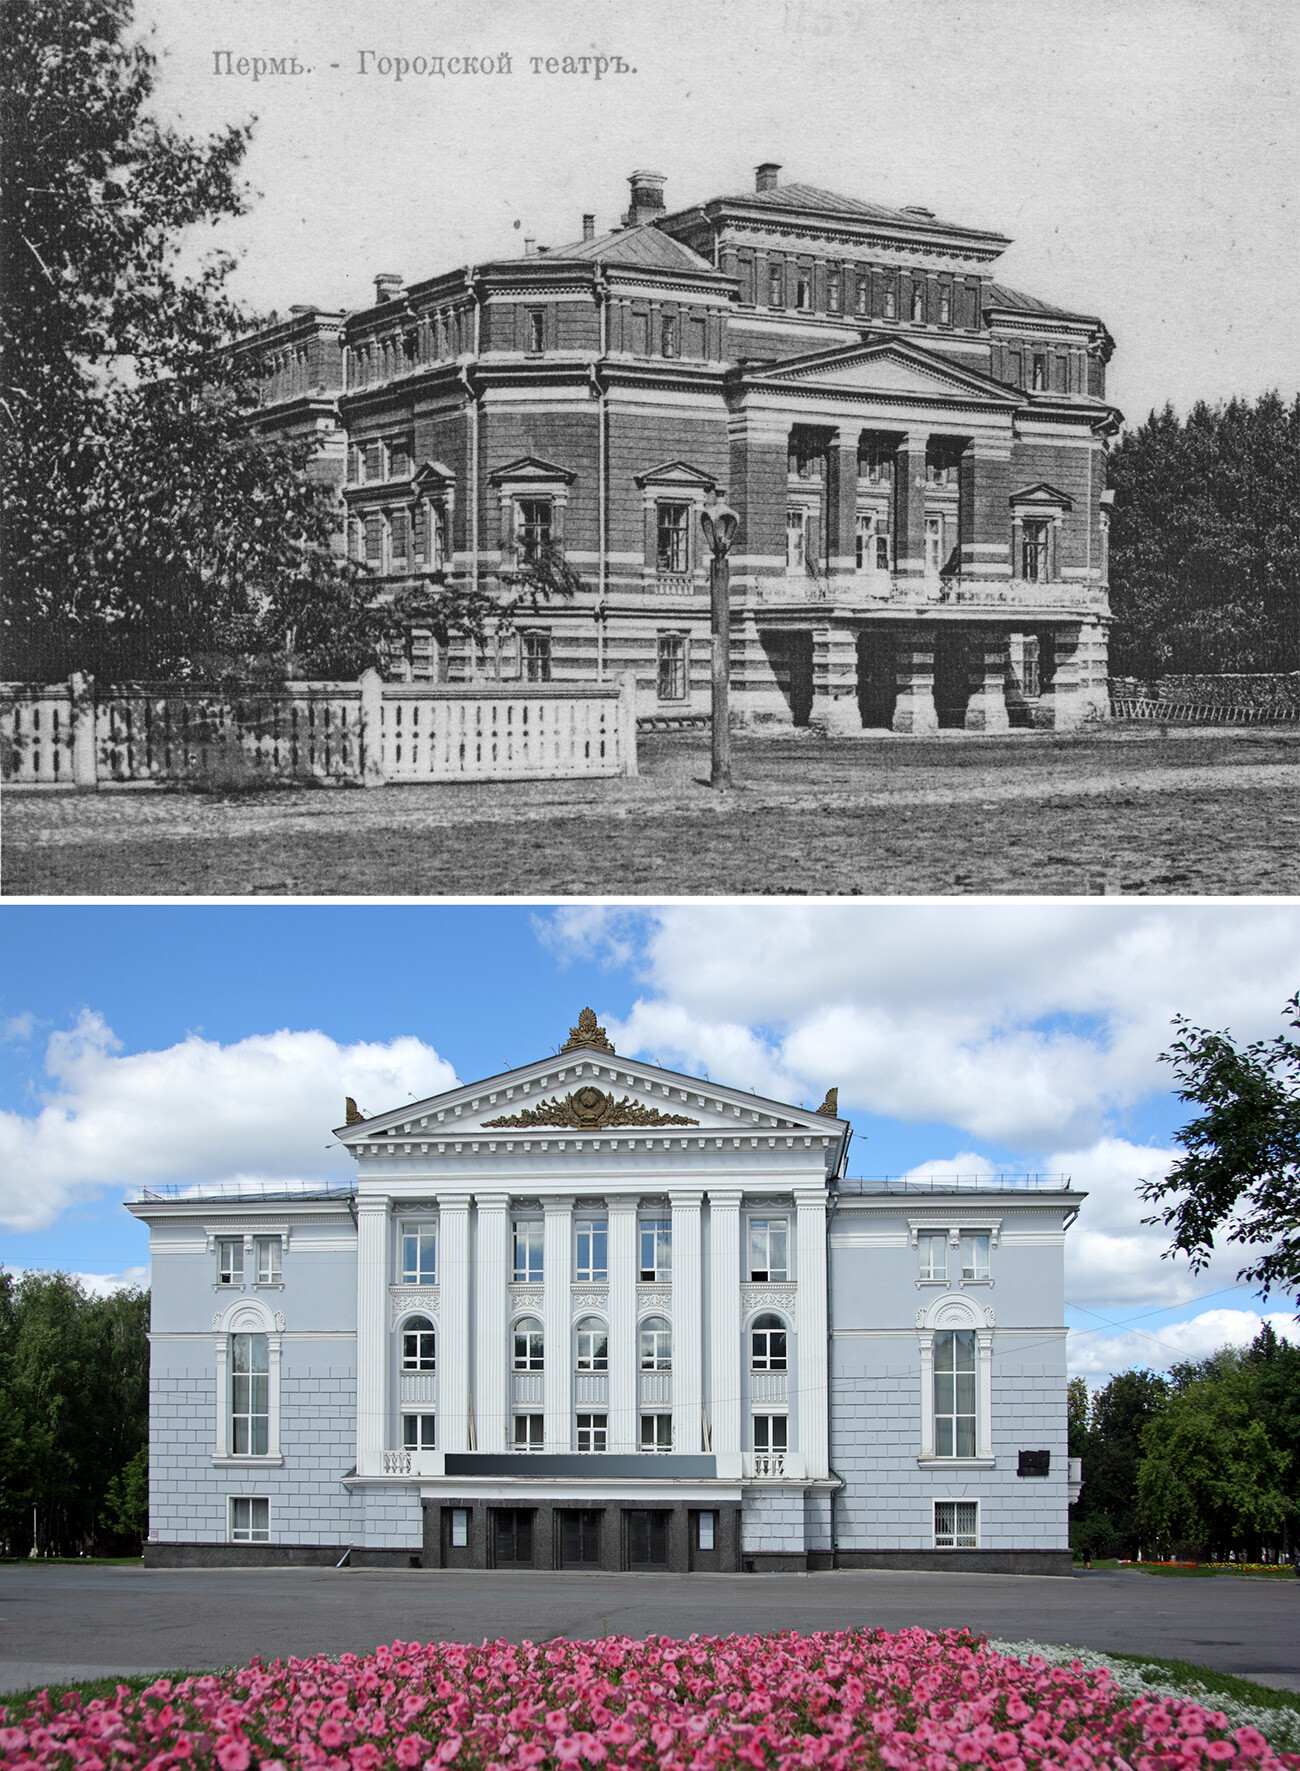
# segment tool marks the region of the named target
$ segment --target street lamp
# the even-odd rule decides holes
[[[712,648],[712,754],[711,787],[731,787],[729,708],[729,553],[739,525],[739,516],[724,502],[723,487],[714,487],[714,502],[701,512],[701,523],[705,540],[711,552],[710,573]]]

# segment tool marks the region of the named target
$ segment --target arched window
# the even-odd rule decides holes
[[[540,1371],[544,1369],[544,1341],[543,1326],[540,1320],[534,1317],[523,1317],[515,1323],[513,1333],[513,1370],[518,1371]]]
[[[608,1370],[608,1335],[604,1323],[594,1316],[581,1318],[576,1327],[576,1369],[580,1372],[603,1372]]]
[[[666,1371],[671,1369],[671,1328],[666,1319],[657,1316],[648,1318],[642,1323],[640,1331],[640,1368],[644,1371]]]
[[[408,1371],[433,1371],[435,1367],[435,1331],[432,1323],[424,1316],[413,1316],[404,1323],[402,1335],[402,1369]]]
[[[785,1371],[787,1367],[787,1331],[785,1325],[779,1317],[767,1312],[756,1319],[751,1330],[752,1370],[757,1371]]]

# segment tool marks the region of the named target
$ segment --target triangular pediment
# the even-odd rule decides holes
[[[422,462],[413,476],[413,484],[418,487],[434,486],[444,488],[455,484],[455,475],[452,469],[440,461],[430,458]]]
[[[1073,501],[1069,495],[1047,482],[1038,482],[1011,493],[1010,501],[1011,505],[1071,510]]]
[[[524,456],[493,470],[488,475],[490,484],[541,482],[571,484],[576,477],[573,471],[533,456]]]
[[[639,488],[654,487],[677,488],[692,490],[711,490],[716,483],[716,477],[705,472],[682,460],[674,460],[635,476],[635,482]]]
[[[985,400],[991,405],[1013,410],[1021,401],[1015,392],[985,376],[937,355],[899,340],[844,347],[772,363],[752,373],[753,379],[849,392],[924,399],[941,397]]]

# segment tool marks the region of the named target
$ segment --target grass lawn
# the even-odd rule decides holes
[[[182,792],[12,793],[6,797],[2,892],[8,895],[400,895],[1019,894],[1291,894],[1300,844],[1300,731],[1195,731],[1170,736],[1118,727],[1085,735],[1017,734],[1003,738],[851,739],[736,737],[734,791],[721,795],[708,788],[708,734],[652,734],[641,739],[641,775],[636,779],[402,786],[368,790],[286,789],[235,800]]]

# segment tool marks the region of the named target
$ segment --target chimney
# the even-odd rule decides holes
[[[631,189],[631,204],[624,218],[625,225],[635,227],[658,218],[665,213],[663,190],[666,181],[664,176],[653,171],[637,170],[628,178]]]
[[[292,304],[289,309],[290,314],[294,316],[312,315],[318,311],[317,307],[313,304]]]
[[[529,257],[534,256],[536,244],[535,236],[525,236],[524,241],[524,256]]]
[[[402,291],[403,279],[398,273],[379,273],[374,278],[376,305],[389,302],[399,297]]]
[[[595,216],[591,213],[584,213],[582,220],[582,238],[584,242],[593,240],[595,235]]]
[[[927,219],[935,219],[935,212],[927,207],[913,204],[902,205],[902,212],[918,216]]]
[[[778,174],[781,169],[780,163],[766,162],[761,164],[756,168],[755,187],[756,192],[775,191],[778,187]]]

